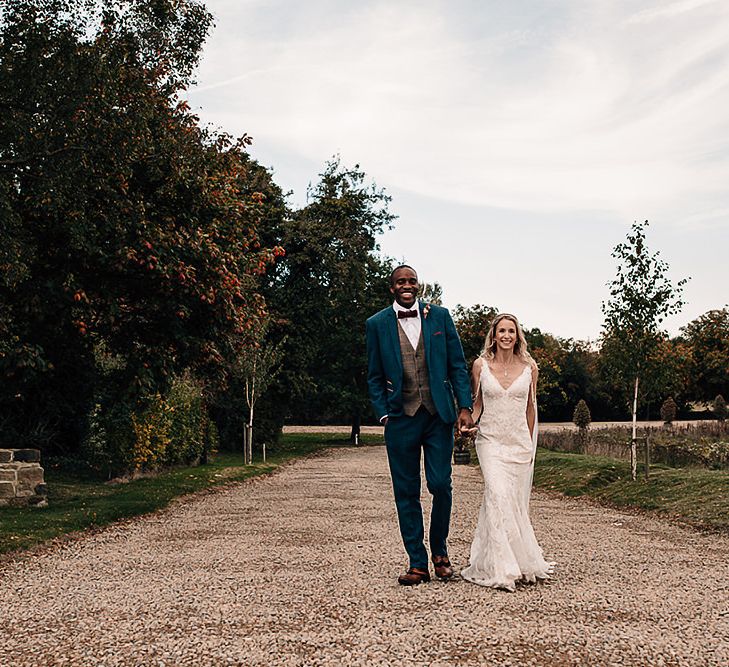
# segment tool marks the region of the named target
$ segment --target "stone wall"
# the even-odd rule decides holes
[[[9,506],[15,507],[29,505],[42,507],[47,505],[47,490],[44,481],[44,472],[40,464],[40,451],[33,449],[0,449],[0,507]]]

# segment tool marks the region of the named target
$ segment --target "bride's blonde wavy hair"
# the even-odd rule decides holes
[[[499,313],[494,318],[490,326],[486,337],[484,346],[481,352],[480,356],[490,361],[494,359],[497,346],[496,336],[495,336],[498,325],[502,320],[506,319],[514,323],[517,333],[517,339],[514,346],[514,354],[525,363],[530,364],[535,363],[527,348],[527,342],[522,328],[518,320],[514,315],[507,313]]]

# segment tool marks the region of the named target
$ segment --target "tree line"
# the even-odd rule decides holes
[[[109,474],[199,459],[218,446],[241,449],[251,422],[256,423],[256,442],[275,440],[283,423],[352,423],[353,433],[370,418],[363,329],[365,318],[391,302],[387,281],[392,261],[380,253],[376,238],[395,223],[390,197],[368,179],[362,168],[331,159],[308,190],[306,205],[294,209],[270,173],[250,156],[250,136],[237,138],[203,127],[183,99],[213,20],[203,5],[192,0],[20,0],[0,6],[0,377],[0,446],[41,448],[46,455],[77,459]],[[544,418],[569,419],[577,399],[585,398],[596,418],[625,416],[626,398],[609,336],[599,348],[528,329],[529,343],[541,368],[540,404]],[[674,340],[661,335],[642,395],[649,406],[669,392],[681,406],[727,391],[727,309],[708,312]],[[468,357],[478,354],[492,306],[456,307],[454,314]],[[437,288],[425,296],[438,299]]]
[[[525,332],[530,351],[540,367],[538,394],[540,418],[549,421],[572,421],[574,410],[581,399],[585,400],[595,421],[628,419],[631,414],[633,384],[625,369],[624,352],[625,343],[617,332],[605,331],[596,343],[558,337],[527,326]],[[726,307],[709,311],[683,327],[678,336],[670,337],[664,332],[657,332],[654,341],[655,346],[643,360],[644,373],[638,404],[640,419],[658,419],[661,405],[670,396],[676,402],[679,416],[694,416],[719,395],[726,396],[729,390],[729,311]],[[459,305],[453,312],[467,358],[473,359],[481,352],[484,328],[498,310],[494,307],[478,305],[466,308]]]

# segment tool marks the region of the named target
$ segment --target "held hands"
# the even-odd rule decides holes
[[[470,411],[464,408],[459,411],[456,426],[457,430],[460,434],[467,435],[471,435],[477,431],[477,427],[474,423]]]

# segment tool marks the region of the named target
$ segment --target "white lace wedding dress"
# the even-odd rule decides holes
[[[480,389],[483,405],[476,441],[476,448],[485,484],[484,495],[470,554],[470,565],[460,573],[463,578],[476,584],[513,591],[517,581],[534,581],[548,578],[555,564],[545,561],[531,524],[528,511],[532,480],[536,439],[531,437],[526,419],[526,410],[531,388],[531,370],[528,365],[508,388],[504,389],[484,360],[480,378]]]

